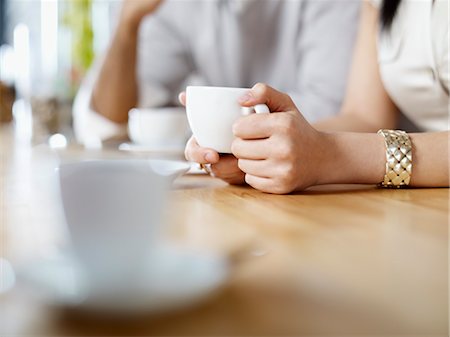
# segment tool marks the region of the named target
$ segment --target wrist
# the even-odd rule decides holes
[[[323,158],[318,181],[319,184],[334,184],[347,183],[376,184],[382,181],[384,176],[385,171],[386,155],[384,141],[382,137],[376,134],[368,133],[358,133],[341,132],[337,133],[322,133],[323,141]]]
[[[138,16],[126,13],[122,13],[120,17],[118,27],[118,31],[122,33],[127,37],[137,37],[142,18]]]
[[[322,147],[321,154],[320,163],[318,167],[318,176],[317,183],[318,185],[331,184],[336,183],[341,180],[342,172],[340,172],[343,165],[343,160],[339,143],[339,135],[336,133],[319,132],[322,140]]]

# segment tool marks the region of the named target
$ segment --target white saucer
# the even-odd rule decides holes
[[[227,261],[223,258],[218,256],[200,254],[173,248],[163,247],[147,259],[147,268],[143,268],[141,279],[136,283],[140,285],[138,296],[121,296],[119,300],[101,300],[89,295],[89,288],[83,270],[71,254],[63,254],[53,258],[39,259],[27,264],[18,273],[19,278],[27,284],[35,295],[41,300],[52,306],[63,307],[68,307],[114,313],[131,313],[142,312],[149,313],[164,312],[190,306],[197,303],[211,295],[226,282],[229,273]]]
[[[184,146],[175,145],[171,145],[163,146],[162,145],[156,146],[143,145],[127,142],[128,143],[123,143],[119,145],[118,149],[122,151],[132,152],[145,153],[168,154],[184,154]]]

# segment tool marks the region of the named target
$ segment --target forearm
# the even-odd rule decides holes
[[[380,129],[393,129],[396,127],[397,115],[396,111],[391,113],[392,117],[388,118],[380,118],[380,120],[376,122],[368,121],[362,118],[356,114],[344,113],[341,112],[339,115],[335,116],[316,122],[313,126],[318,130],[328,132],[364,132],[368,133],[372,132],[376,132]]]
[[[411,186],[422,187],[449,187],[449,132],[441,132],[439,133],[418,133],[410,135],[413,147],[413,171],[411,181]]]
[[[129,110],[136,106],[138,97],[138,88],[136,75],[137,49],[138,25],[129,23],[128,21],[122,20],[118,27],[101,69],[93,91],[92,100],[93,108],[99,113],[114,122],[119,123],[126,123]]]
[[[328,132],[375,132],[379,129],[378,127],[366,122],[359,118],[355,116],[347,115],[338,115],[322,120],[318,122],[313,125],[317,130]]]
[[[351,183],[374,184],[381,182],[385,173],[386,151],[383,137],[375,133],[329,133],[322,136],[326,138],[323,156],[325,164],[322,168],[320,184],[338,183]],[[417,187],[449,187],[449,132],[440,133],[422,133],[410,134],[413,150],[413,166],[410,186]]]

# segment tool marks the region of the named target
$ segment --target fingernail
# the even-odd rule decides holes
[[[245,103],[249,101],[253,98],[250,92],[247,92],[245,95],[241,96],[238,100],[239,103],[241,104]]]
[[[211,152],[207,152],[204,157],[207,162],[211,163],[214,159],[214,157],[212,153]]]

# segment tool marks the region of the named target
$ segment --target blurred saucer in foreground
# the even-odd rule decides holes
[[[196,253],[168,247],[160,247],[147,258],[148,262],[146,270],[142,270],[139,293],[137,297],[134,289],[129,289],[133,296],[121,296],[119,301],[112,299],[100,299],[93,294],[89,294],[89,286],[81,266],[71,254],[67,253],[53,258],[39,259],[29,263],[23,267],[19,273],[19,277],[27,284],[38,299],[52,306],[73,308],[98,311],[117,314],[126,314],[142,312],[149,313],[159,313],[189,307],[209,297],[221,287],[226,281],[229,273],[227,260],[219,256]]]

